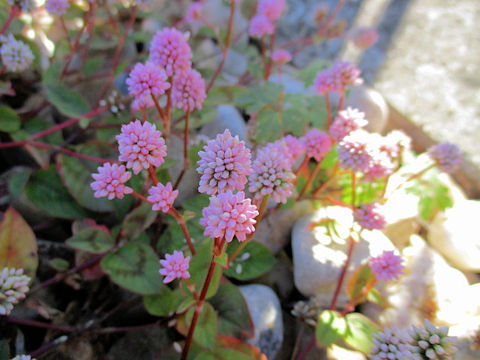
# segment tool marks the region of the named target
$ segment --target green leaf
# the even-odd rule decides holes
[[[69,262],[61,258],[52,258],[48,263],[48,265],[52,267],[55,270],[61,272],[67,271],[68,270],[70,265]]]
[[[24,269],[24,272],[31,277],[34,278],[38,264],[37,245],[35,235],[29,225],[17,211],[13,207],[9,207],[4,214],[3,220],[0,224],[0,268],[9,267],[19,269]]]
[[[298,73],[297,78],[305,82],[305,86],[308,87],[312,85],[316,77],[317,73],[327,67],[327,64],[325,60],[313,60],[307,67],[303,69]]]
[[[273,109],[277,109],[277,108],[280,103],[279,98],[283,90],[282,86],[279,85],[272,82],[268,82],[262,85],[252,87],[248,93],[243,93],[239,95],[236,99],[237,104],[241,106],[246,108],[247,113],[250,114],[258,112],[263,108],[268,106]]]
[[[387,305],[387,301],[386,300],[379,292],[376,288],[371,288],[367,295],[367,300],[378,305],[382,307],[384,307]]]
[[[375,276],[371,270],[370,265],[366,263],[357,268],[350,278],[347,284],[346,291],[349,298],[353,301],[354,305],[364,300],[367,294],[374,285],[375,283]]]
[[[159,274],[160,266],[158,257],[150,246],[138,241],[134,241],[125,245],[114,252],[109,254],[102,259],[101,264],[102,270],[107,273],[116,284],[130,291],[143,295],[150,295],[159,294],[162,289],[162,280]]]
[[[204,305],[200,313],[195,330],[193,336],[194,340],[200,345],[209,349],[213,349],[215,346],[215,342],[217,333],[218,323],[217,316],[212,306],[208,302],[204,304]],[[185,319],[185,324],[191,324],[195,309],[194,306],[187,311]]]
[[[377,333],[380,329],[373,321],[363,315],[359,313],[350,313],[345,316],[345,320],[347,324],[347,330],[343,337],[345,343],[354,349],[362,352],[366,354],[370,352],[373,345],[372,338],[373,334]]]
[[[125,218],[122,225],[122,231],[128,239],[134,239],[136,238],[153,223],[157,215],[157,212],[153,211],[151,204],[144,202],[128,214]]]
[[[256,278],[271,270],[276,263],[276,259],[266,247],[255,241],[250,241],[225,271],[225,275],[243,281]],[[230,243],[227,249],[228,254],[231,255],[240,244],[241,243],[235,241],[235,242]]]
[[[111,249],[114,245],[114,241],[111,237],[108,231],[106,231],[100,227],[93,227],[81,231],[66,240],[67,245],[77,249],[97,254],[103,253]]]
[[[20,119],[17,113],[11,108],[7,106],[0,106],[0,131],[6,132],[9,133],[19,130],[20,126]]]
[[[52,216],[67,219],[77,219],[87,217],[87,212],[74,201],[63,185],[59,176],[56,172],[54,167],[52,166],[47,170],[38,170],[32,174],[25,188],[25,192],[32,203],[46,211],[46,212]]]
[[[57,61],[56,62],[52,62],[48,68],[43,75],[42,80],[45,87],[49,85],[54,85],[58,84],[60,80],[60,76],[62,71],[63,65],[61,62]]]
[[[321,346],[326,347],[334,343],[341,337],[346,333],[347,327],[345,320],[338,312],[330,310],[325,310],[319,315],[318,319],[315,332],[316,343]]]
[[[205,98],[204,107],[211,107],[220,105],[225,104],[231,104],[235,102],[235,98],[239,97],[243,94],[247,94],[247,90],[245,88],[237,86],[215,86],[210,90],[206,99]]]
[[[216,295],[209,300],[209,301],[215,309],[218,315],[219,321],[219,333],[236,337],[249,337],[253,336],[253,325],[247,305],[243,296],[239,289],[233,284],[226,282],[222,282]]]
[[[196,255],[191,258],[189,266],[189,273],[191,277],[190,281],[195,284],[196,293],[200,293],[207,275],[212,258],[213,251],[213,240],[207,239],[200,244],[196,246]],[[219,287],[222,269],[218,264],[215,268],[211,282],[207,292],[206,298],[209,298],[215,295]]]
[[[149,313],[155,316],[164,317],[169,316],[174,313],[185,298],[184,292],[180,289],[171,290],[168,286],[163,286],[160,294],[156,295],[152,295],[143,297],[143,302],[146,309]]]
[[[133,201],[132,196],[127,196],[123,199],[108,200],[106,197],[100,198],[93,197],[94,192],[90,185],[93,181],[91,174],[98,172],[97,169],[101,164],[85,159],[59,154],[56,158],[60,176],[68,191],[77,202],[84,207],[90,210],[100,212],[108,212],[112,211],[117,207],[125,207],[128,209]],[[82,154],[109,159],[115,158],[115,154],[109,145],[96,142],[92,142],[78,147],[75,150]]]
[[[103,57],[101,56],[94,56],[96,57],[91,57],[86,60],[83,70],[84,75],[87,76],[91,76],[97,73],[97,72],[101,67],[103,63]]]
[[[283,127],[279,113],[270,109],[266,109],[261,111],[258,115],[256,119],[258,123],[255,129],[254,137],[256,142],[262,144],[268,142],[274,141],[282,137],[283,133]]]
[[[52,104],[63,114],[70,117],[78,117],[88,112],[89,108],[87,101],[78,93],[62,85],[56,85],[50,84],[45,87],[46,96],[50,103]]]

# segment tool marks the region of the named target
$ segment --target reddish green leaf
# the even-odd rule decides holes
[[[366,354],[370,352],[373,345],[372,336],[381,329],[371,320],[365,316],[359,313],[350,313],[345,316],[345,320],[347,325],[347,330],[343,338],[346,344],[354,349],[362,352]]]
[[[366,263],[357,268],[350,278],[347,284],[346,290],[347,294],[352,301],[354,305],[362,301],[366,298],[367,294],[370,290],[375,284],[375,276],[372,272],[370,267],[368,263]]]
[[[319,316],[317,323],[315,332],[316,340],[318,345],[326,347],[332,344],[345,334],[346,330],[346,326],[345,320],[338,312],[330,310],[324,310]]]

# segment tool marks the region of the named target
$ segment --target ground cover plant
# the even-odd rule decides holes
[[[0,227],[0,357],[4,359],[105,359],[115,345],[126,341],[124,335],[158,328],[157,338],[148,354],[138,353],[138,358],[165,359],[267,359],[260,344],[251,341],[256,331],[249,306],[238,287],[271,272],[278,259],[256,237],[256,230],[263,221],[303,203],[312,210],[334,206],[346,209],[354,217],[343,236],[342,224],[329,215],[309,223],[309,230],[323,229],[331,239],[342,237],[347,249],[329,304],[318,304],[295,291],[283,306],[314,332],[311,336],[299,330],[296,343],[307,337],[304,347],[297,346],[284,358],[303,359],[315,348],[326,348],[336,345],[361,352],[372,359],[449,359],[456,349],[447,327],[436,327],[427,316],[422,323],[403,329],[385,327],[359,310],[361,304],[373,303],[384,309],[389,307],[381,288],[404,275],[404,261],[398,252],[388,249],[360,264],[347,276],[355,248],[364,241],[362,232],[385,228],[384,203],[404,186],[421,197],[420,212],[424,222],[453,204],[446,187],[436,179],[439,172],[453,173],[462,161],[458,147],[448,143],[436,144],[421,156],[410,150],[410,138],[400,131],[392,131],[385,136],[365,130],[368,120],[360,110],[344,105],[350,89],[362,83],[361,72],[350,61],[316,62],[296,75],[312,92],[303,94],[289,92],[280,79],[294,52],[337,37],[348,36],[358,47],[372,46],[377,36],[373,29],[360,28],[346,34],[344,22],[335,20],[344,0],[331,9],[320,6],[313,16],[318,27],[316,34],[287,44],[275,43],[276,22],[287,10],[284,0],[232,0],[221,3],[228,14],[224,28],[211,23],[203,13],[204,2],[191,2],[182,17],[164,17],[150,12],[153,1],[84,1],[48,0],[44,2],[1,0],[0,33],[0,120],[2,164],[2,220]],[[209,137],[200,131],[217,118],[218,105],[230,104],[241,110],[248,132],[243,140],[227,126]],[[246,70],[233,84],[223,72],[233,48],[249,57]],[[207,39],[217,46],[213,67],[206,66],[199,47]],[[234,25],[239,13],[247,20],[247,27],[234,35]],[[143,26],[152,16],[161,26]],[[396,174],[402,174],[400,183],[389,185]],[[426,160],[423,167],[411,168],[418,159]],[[237,45],[241,36],[248,36],[250,41]],[[349,300],[340,303],[342,293]]]

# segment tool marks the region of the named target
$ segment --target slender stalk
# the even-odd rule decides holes
[[[305,184],[297,198],[297,200],[301,199],[302,197],[310,187],[313,181],[317,175],[321,167],[321,162],[317,162],[317,163],[312,173],[309,177],[306,184]]]
[[[27,141],[24,145],[29,145],[35,147],[47,149],[53,149],[66,155],[91,161],[101,163],[118,163],[118,161],[96,157],[84,154],[74,151],[66,149],[60,146],[39,142],[33,142]]]
[[[172,102],[172,86],[169,87],[166,92],[167,96],[166,113],[166,119],[164,122],[164,135],[166,139],[167,139],[170,133],[171,112]],[[173,85],[173,79],[171,76],[169,79],[169,83]]]
[[[356,174],[354,170],[352,170],[351,178],[352,202],[352,207],[355,207],[356,201]]]
[[[273,64],[273,60],[271,59],[271,55],[273,52],[275,41],[275,33],[273,33],[270,38],[270,57],[266,59],[264,71],[264,80],[268,80],[270,76],[271,70]]]
[[[149,203],[151,204],[153,203],[146,198],[146,197],[141,194],[137,193],[138,192],[133,191],[131,194],[137,198],[141,200]]]
[[[340,274],[331,303],[329,309],[333,311],[336,307],[336,305],[338,298],[348,267],[350,263],[355,243],[354,239],[350,236],[349,239],[349,246],[347,252],[347,258],[343,267]]]
[[[337,110],[337,115],[338,113],[338,112],[342,110],[344,102],[344,94],[343,92],[340,96]]]
[[[194,247],[193,242],[190,235],[184,219],[183,217],[175,208],[171,207],[168,212],[168,214],[169,214],[175,218],[178,224],[181,228],[187,242],[189,248],[192,254],[192,255],[196,255],[196,251]]]
[[[175,183],[174,188],[177,189],[189,165],[188,148],[189,121],[190,113],[190,112],[191,111],[187,110],[185,118],[184,135],[184,158],[183,167]]]
[[[206,88],[206,93],[208,93],[212,87],[216,79],[220,73],[225,63],[227,57],[231,42],[232,31],[233,27],[233,22],[236,6],[236,1],[231,1],[230,12],[228,23],[227,33],[226,35],[225,46],[222,54],[222,58]]]
[[[63,30],[65,34],[69,49],[71,52],[73,46],[70,39],[69,33],[64,20],[63,16],[60,16],[59,19]]]
[[[20,10],[17,5],[13,5],[10,10],[9,16],[8,17],[6,21],[0,30],[0,35],[2,35],[8,28],[13,20],[17,17],[20,12]]]
[[[60,79],[62,79],[66,74],[68,70],[71,61],[79,45],[81,37],[83,33],[86,28],[88,23],[87,19],[90,12],[90,9],[88,12],[84,14],[83,21],[83,25],[79,31],[78,31],[72,46],[70,50],[66,56],[65,55],[65,60],[64,65],[62,71],[60,75]]]
[[[33,359],[34,358],[38,358],[45,353],[49,351],[59,345],[67,341],[68,337],[64,335],[57,338],[41,346],[41,347],[34,351],[30,353],[30,357]]]
[[[197,300],[198,302],[199,297],[195,289],[195,286],[187,279],[189,278],[183,278],[184,281],[188,289],[189,289],[193,296],[196,302]]]
[[[302,162],[298,168],[295,172],[295,177],[297,178],[302,171],[307,167],[309,161],[309,157],[306,155],[302,161]]]
[[[160,105],[155,95],[151,93],[151,96],[155,105],[156,108],[163,122],[163,126],[164,130],[165,133],[165,129],[169,127],[168,126],[167,122],[168,122],[167,118]]]
[[[332,111],[330,101],[329,91],[325,95],[325,103],[327,111],[327,118],[326,125],[327,129],[331,127],[330,126],[332,122]]]
[[[313,197],[318,197],[326,188],[329,183],[335,179],[339,166],[337,161],[332,173],[328,179],[320,186],[313,192]]]
[[[411,175],[404,181],[391,191],[389,193],[387,197],[385,197],[386,188],[384,189],[383,200],[384,202],[388,200],[388,198],[392,196],[392,194],[399,190],[400,188],[408,182],[417,178],[421,176],[426,172],[432,168],[435,167],[435,164],[432,164],[416,173]],[[1,148],[1,143],[0,146]]]
[[[186,360],[187,358],[191,343],[192,343],[194,331],[200,314],[202,310],[206,295],[212,279],[216,266],[216,261],[217,256],[221,255],[225,242],[225,237],[221,241],[217,241],[220,239],[215,239],[216,246],[214,247],[212,257],[206,279],[202,288],[201,293],[196,303],[194,313],[187,336],[187,338],[181,356],[181,360]]]
[[[297,360],[303,360],[310,351],[314,348],[315,344],[315,335],[309,342],[299,355],[298,354]]]
[[[33,327],[49,329],[63,332],[67,332],[70,333],[75,331],[75,329],[69,326],[58,325],[49,323],[45,323],[32,320],[22,319],[14,317],[8,316],[6,318],[7,322],[15,324],[28,326]]]
[[[155,186],[156,185],[159,183],[157,176],[155,172],[155,170],[151,165],[148,169],[149,175],[152,180]]]

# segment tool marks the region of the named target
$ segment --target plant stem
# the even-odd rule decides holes
[[[350,236],[349,239],[349,246],[347,252],[347,258],[343,267],[340,274],[331,303],[329,309],[333,311],[336,307],[336,305],[338,298],[348,267],[350,263],[355,243],[354,239]]]
[[[270,51],[270,57],[266,58],[265,59],[264,78],[264,80],[268,80],[270,76],[272,66],[273,62],[271,58],[271,55],[273,52],[275,41],[275,33],[273,33],[270,38],[270,45],[269,43]]]
[[[325,95],[325,103],[327,111],[327,118],[326,123],[327,131],[330,127],[332,122],[332,112],[331,108],[329,92],[328,91]]]
[[[87,18],[88,20],[88,15],[90,12],[90,8],[88,12],[84,14],[83,21],[83,25],[79,31],[78,31],[72,46],[70,50],[66,56],[65,55],[65,60],[64,65],[62,71],[60,75],[60,79],[62,79],[66,74],[68,70],[69,66],[74,54],[78,48],[81,37],[88,23]]]
[[[298,168],[295,172],[295,177],[297,178],[301,172],[305,169],[308,164],[309,160],[309,158],[306,154],[304,158],[302,161],[302,162]],[[295,181],[296,183],[296,178]]]
[[[69,33],[64,20],[63,16],[60,16],[59,18],[62,28],[65,33],[65,34],[69,49],[69,51],[72,51],[72,48],[73,46],[70,39]]]
[[[194,247],[193,242],[190,235],[184,219],[182,215],[173,207],[171,207],[168,212],[168,214],[169,214],[175,218],[178,224],[181,228],[187,242],[189,248],[193,256],[197,253]]]
[[[338,112],[342,110],[344,102],[344,93],[342,92],[340,96],[337,110],[337,115],[338,113]]]
[[[339,167],[338,162],[338,160],[332,172],[332,173],[328,179],[313,192],[313,197],[317,197],[318,196],[325,190],[327,186],[335,177]]]
[[[181,356],[181,360],[186,360],[188,355],[189,350],[193,339],[193,336],[198,319],[203,307],[204,301],[214,273],[216,265],[216,257],[222,254],[223,249],[225,242],[225,237],[221,241],[215,240],[215,248],[214,246],[212,257],[207,275],[200,295],[196,303],[194,313],[187,336],[187,338]]]
[[[354,208],[356,203],[356,174],[354,170],[352,170],[351,178],[352,202],[352,208]]]
[[[0,30],[0,35],[1,35],[6,31],[13,20],[17,17],[20,12],[18,7],[17,5],[13,5],[10,10],[9,16],[4,24]]]
[[[131,194],[141,200],[149,203],[151,204],[153,203],[146,198],[146,197],[141,194],[137,193],[138,192],[133,191]]]
[[[155,172],[155,170],[151,165],[148,169],[149,175],[153,182],[155,186],[159,183],[157,176]]]
[[[164,122],[164,135],[166,140],[169,137],[170,133],[171,112],[172,102],[172,95],[173,79],[171,76],[169,79],[169,83],[171,84],[170,88],[168,88],[166,92],[167,96],[166,113],[166,119]]]
[[[168,127],[167,121],[168,122],[167,118],[160,105],[157,98],[151,92],[151,96],[154,102],[156,108],[163,122],[164,133]]]
[[[46,143],[26,141],[24,145],[28,145],[40,148],[49,149],[53,149],[57,151],[73,157],[89,160],[94,162],[103,163],[118,163],[118,160],[113,160],[96,157],[84,154],[74,151],[63,148],[63,147]]]
[[[315,336],[312,337],[312,338],[306,346],[302,351],[297,358],[297,360],[303,360],[310,351],[314,348],[315,344]]]
[[[233,26],[233,22],[236,6],[236,1],[231,1],[230,12],[228,23],[227,33],[226,35],[225,46],[222,54],[222,58],[206,88],[206,93],[208,93],[212,87],[216,79],[220,73],[223,67],[227,57],[230,46]]]
[[[188,109],[185,116],[184,137],[184,158],[183,167],[175,183],[174,188],[175,189],[177,189],[189,165],[188,150],[188,145],[189,123],[190,112]]]
[[[309,177],[306,184],[305,185],[302,189],[300,193],[297,198],[297,200],[301,199],[302,197],[310,187],[313,181],[317,175],[321,167],[321,162],[317,162],[317,163],[312,173]]]
[[[41,347],[34,351],[30,353],[31,359],[38,358],[45,353],[68,340],[68,337],[64,335],[57,338],[52,341],[51,341],[46,344],[42,345]]]
[[[6,318],[7,322],[15,324],[28,326],[33,327],[49,329],[58,331],[71,333],[72,332],[76,331],[75,329],[69,326],[65,326],[48,323],[39,322],[37,321],[17,318],[15,317],[7,316]]]

